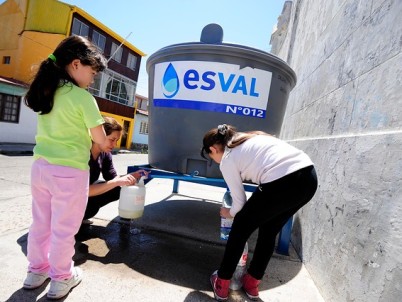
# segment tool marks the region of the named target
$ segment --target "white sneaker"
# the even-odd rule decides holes
[[[52,280],[50,284],[50,288],[48,292],[47,293],[47,298],[52,299],[58,299],[62,298],[68,294],[72,288],[73,288],[79,284],[82,280],[82,276],[83,274],[81,269],[77,267],[73,267],[73,274],[71,278],[60,281],[58,281]]]
[[[35,289],[43,285],[48,278],[49,280],[49,277],[47,273],[36,273],[28,271],[27,276],[23,284],[23,288],[28,289]]]

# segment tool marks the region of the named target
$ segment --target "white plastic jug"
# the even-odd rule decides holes
[[[119,216],[123,218],[130,219],[140,218],[143,214],[144,210],[145,198],[146,191],[143,178],[142,176],[137,184],[132,186],[124,186],[121,188],[118,211],[119,209]]]

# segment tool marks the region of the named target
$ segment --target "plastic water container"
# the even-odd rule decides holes
[[[242,278],[246,271],[246,267],[248,256],[248,243],[246,242],[241,258],[240,258],[237,266],[230,283],[229,288],[233,290],[239,290],[242,286]]]
[[[220,235],[220,239],[225,240],[227,240],[233,223],[233,218],[227,218],[221,217]],[[232,198],[230,192],[231,191],[226,191],[223,198],[222,203],[222,207],[227,208],[231,208],[232,204]]]
[[[248,244],[246,241],[243,251],[231,280],[229,287],[233,290],[239,290],[242,286],[242,278],[246,271],[246,267],[248,255]],[[220,238],[223,240],[228,240],[231,229],[233,222],[233,218],[225,218],[221,217]],[[227,208],[231,208],[233,202],[230,191],[226,191],[223,197],[222,202],[222,207]]]
[[[143,214],[144,210],[146,190],[145,187],[143,177],[141,177],[137,185],[131,186],[123,186],[121,189],[118,211],[119,209],[119,216],[126,219],[131,219],[140,218]]]
[[[146,67],[149,77],[149,115],[148,162],[152,167],[178,173],[191,174],[196,170],[199,176],[223,178],[218,165],[201,157],[202,138],[207,131],[224,123],[233,125],[240,131],[261,130],[279,137],[290,91],[296,85],[296,74],[286,62],[270,53],[247,46],[223,42],[223,29],[217,24],[208,24],[202,31],[199,42],[191,42],[169,45],[152,54],[147,60]]]

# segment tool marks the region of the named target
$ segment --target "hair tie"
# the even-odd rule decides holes
[[[54,54],[49,54],[48,58],[54,62],[56,62],[56,58]]]
[[[217,127],[218,131],[218,133],[222,135],[226,135],[226,133],[228,128],[226,124],[221,124],[223,125],[220,125]]]

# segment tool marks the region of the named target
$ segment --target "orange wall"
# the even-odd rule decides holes
[[[23,31],[24,25],[24,17],[27,1],[20,1],[8,0],[0,5],[0,26],[1,30],[0,39],[0,75],[3,76],[12,78],[14,71],[17,67],[16,64],[19,45],[19,34]],[[11,61],[10,64],[3,64],[3,57],[10,57]]]
[[[57,46],[66,36],[59,34],[42,33],[36,32],[30,32],[26,31],[21,35],[20,39],[20,43],[19,52],[17,56],[18,60],[17,67],[15,70],[14,78],[25,82],[29,83],[35,74],[38,68],[42,61],[46,59],[53,51]]]

